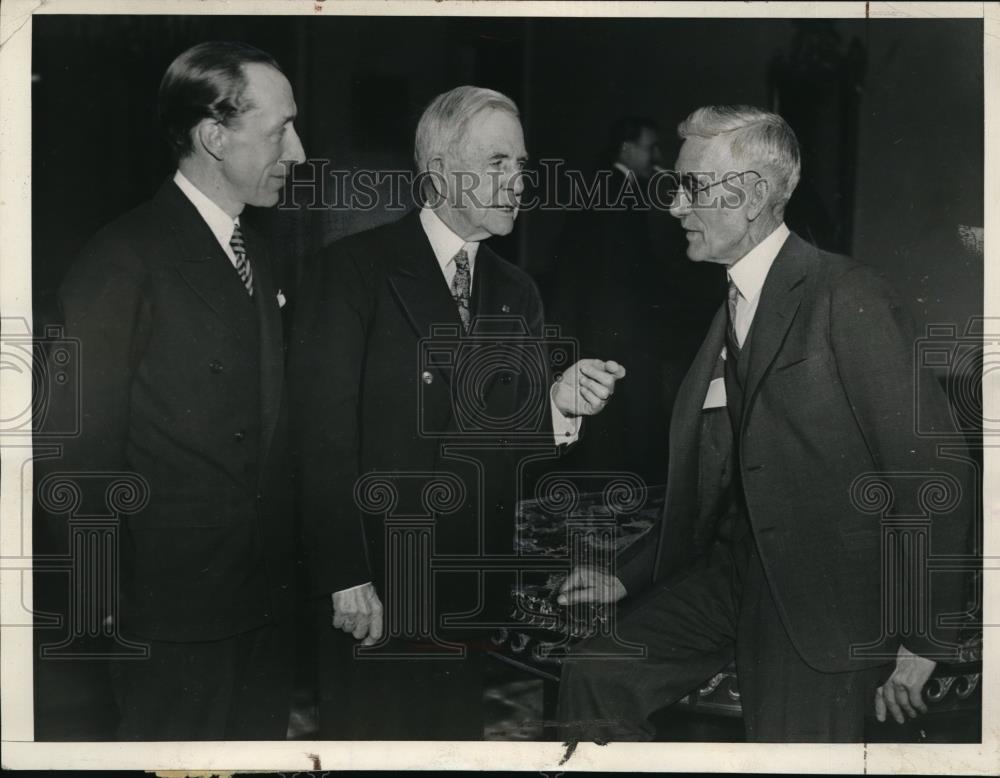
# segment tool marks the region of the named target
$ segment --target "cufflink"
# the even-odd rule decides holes
[[[510,306],[504,303],[501,307],[501,312],[504,313],[509,313],[510,311]]]

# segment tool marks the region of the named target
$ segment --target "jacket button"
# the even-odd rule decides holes
[[[423,371],[421,375],[421,380],[426,384],[430,384],[434,381],[433,374],[429,371]]]
[[[511,375],[508,373],[503,373],[500,378],[500,382],[505,385],[511,384],[512,379]]]
[[[245,431],[241,430],[234,433],[233,438],[235,442],[240,443],[244,440],[246,436]]]
[[[209,363],[209,369],[214,373],[221,373],[223,370],[223,366],[221,362],[217,360],[214,360]]]

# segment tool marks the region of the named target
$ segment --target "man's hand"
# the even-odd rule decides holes
[[[627,592],[624,586],[618,578],[605,571],[591,567],[580,567],[573,570],[564,582],[559,591],[557,601],[561,605],[574,605],[582,603],[609,603],[616,602],[626,596]]]
[[[614,392],[616,382],[625,377],[626,372],[623,366],[613,361],[604,361],[596,359],[581,359],[566,370],[552,388],[551,397],[560,412],[570,418],[583,415],[594,415],[602,410]]]
[[[887,709],[897,723],[901,724],[905,722],[904,713],[912,719],[919,713],[927,713],[927,708],[922,699],[922,691],[936,665],[935,661],[919,656],[907,650],[903,645],[898,649],[895,669],[887,681],[876,690],[875,699],[876,718],[880,722],[885,722]]]
[[[381,639],[383,632],[383,607],[372,583],[331,594],[334,614],[332,622],[333,626],[353,635],[356,639],[363,640],[362,645],[373,645]]]

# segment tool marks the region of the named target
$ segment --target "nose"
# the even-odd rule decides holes
[[[294,164],[305,162],[305,155],[303,147],[298,135],[294,127],[289,127],[290,131],[286,136],[284,149],[282,159]]]
[[[674,217],[679,219],[691,212],[691,202],[687,195],[686,191],[681,186],[674,192],[669,210],[669,213]]]
[[[517,197],[520,197],[525,188],[525,172],[520,169],[516,169],[508,179],[507,187],[512,190],[513,194]]]

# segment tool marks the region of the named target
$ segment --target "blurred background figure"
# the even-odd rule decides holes
[[[699,343],[693,334],[707,325],[723,294],[721,273],[684,261],[684,238],[666,212],[658,207],[649,183],[661,160],[659,128],[651,118],[627,115],[614,123],[596,172],[584,178],[586,187],[599,182],[596,199],[581,195],[574,203],[553,249],[554,266],[547,309],[549,322],[562,326],[562,334],[579,340],[581,355],[615,352],[630,369],[630,380],[617,389],[616,402],[590,424],[560,465],[590,470],[635,472],[650,484],[661,482],[667,465],[667,435],[673,398]]]

